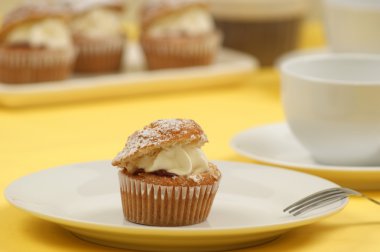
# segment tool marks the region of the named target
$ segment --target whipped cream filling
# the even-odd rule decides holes
[[[184,34],[185,35],[194,36],[203,34],[211,32],[214,30],[215,26],[213,19],[210,13],[206,9],[195,7],[186,10],[163,17],[154,22],[147,30],[147,34],[154,37],[173,36]]]
[[[5,43],[9,45],[26,44],[34,48],[39,47],[45,47],[49,49],[56,49],[71,48],[72,44],[71,37],[69,29],[63,20],[54,18],[47,18],[30,24],[26,24],[16,27],[11,31],[7,35],[5,39]]]
[[[75,34],[79,34],[87,37],[94,38],[99,38],[110,36],[119,36],[122,32],[121,12],[116,11],[111,9],[105,8],[94,8],[75,17],[72,21],[70,25],[71,30]]]
[[[135,169],[138,168],[144,169],[145,172],[152,172],[160,170],[164,170],[171,173],[181,176],[191,175],[195,175],[209,170],[208,161],[205,155],[200,148],[193,146],[174,146],[170,148],[160,151],[155,157],[146,156],[140,159],[135,166]],[[129,172],[133,172],[129,168]]]

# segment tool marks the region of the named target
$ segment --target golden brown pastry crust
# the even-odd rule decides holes
[[[122,168],[127,168],[128,164],[136,162],[140,158],[147,155],[152,156],[154,155],[164,148],[167,148],[176,145],[193,145],[200,146],[207,142],[207,137],[200,126],[194,121],[190,119],[172,119],[168,120],[157,120],[146,126],[141,130],[137,131],[129,137],[123,150],[116,156],[112,162],[112,165]]]
[[[24,5],[16,9],[15,9],[5,16],[2,25],[0,33],[0,43],[4,39],[9,32],[16,27],[23,24],[32,23],[39,20],[47,18],[59,18],[65,20],[69,20],[70,13],[68,9],[62,6],[39,5],[35,5],[29,4],[31,5]]]
[[[178,13],[183,12],[195,7],[201,8],[208,9],[208,5],[202,2],[194,1],[179,1],[175,3],[168,1],[170,2],[163,2],[151,4],[147,4],[143,6],[141,13],[141,20],[142,32],[148,29],[155,21],[159,19],[170,15],[174,13]]]
[[[81,14],[89,11],[96,8],[105,8],[121,12],[125,11],[126,8],[124,2],[120,0],[97,1],[93,0],[89,1],[79,0],[70,5],[69,3],[69,6],[72,11],[73,15],[81,15]]]

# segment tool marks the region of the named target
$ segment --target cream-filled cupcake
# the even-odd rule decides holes
[[[206,0],[210,5],[211,11],[215,17],[216,23],[219,29],[221,29],[224,35],[224,46],[239,50],[253,55],[257,57],[262,65],[267,66],[271,65],[283,54],[297,48],[298,44],[300,26],[308,10],[309,0]]]
[[[75,45],[78,50],[78,55],[75,66],[75,71],[85,73],[102,73],[119,71],[121,67],[125,42],[125,37],[122,24],[122,17],[124,9],[123,1],[117,0],[100,0],[72,1],[68,2],[72,10],[73,14],[70,25],[71,31],[73,35]]]
[[[208,6],[202,2],[186,0],[182,1],[168,0],[154,1],[150,0],[143,6],[141,18],[142,26],[141,41],[143,49],[145,53],[149,69],[175,68],[211,64],[215,57],[221,42],[221,33],[215,29],[214,21],[208,9]]]
[[[221,173],[215,165],[209,162],[200,148],[208,140],[200,126],[192,120],[180,119],[172,119],[170,120],[157,120],[131,135],[128,139],[124,149],[114,158],[112,165],[120,167],[119,174],[123,212],[126,220],[140,224],[158,226],[179,226],[195,224],[205,221],[210,211],[221,177]]]
[[[21,83],[40,82],[66,79],[71,73],[72,66],[75,59],[75,52],[67,23],[68,13],[66,9],[59,7],[36,5],[24,5],[14,10],[4,17],[3,23],[0,33],[0,82],[9,83]]]

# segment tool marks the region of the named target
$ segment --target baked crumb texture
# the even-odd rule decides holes
[[[172,176],[161,176],[154,173],[148,173],[144,172],[131,174],[125,169],[121,170],[120,172],[132,179],[139,180],[148,183],[156,185],[167,186],[190,186],[209,185],[214,183],[221,178],[221,174],[217,167],[213,164],[209,162],[209,171],[204,172],[199,174],[193,174],[186,176],[180,176],[176,175]]]

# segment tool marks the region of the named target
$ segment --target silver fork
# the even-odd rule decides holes
[[[346,188],[336,187],[338,188],[331,188],[319,191],[297,201],[285,208],[283,211],[293,215],[293,216],[297,216],[311,210],[328,205],[341,200],[350,196],[364,197],[374,203],[380,205],[380,201],[374,199],[354,190]]]

